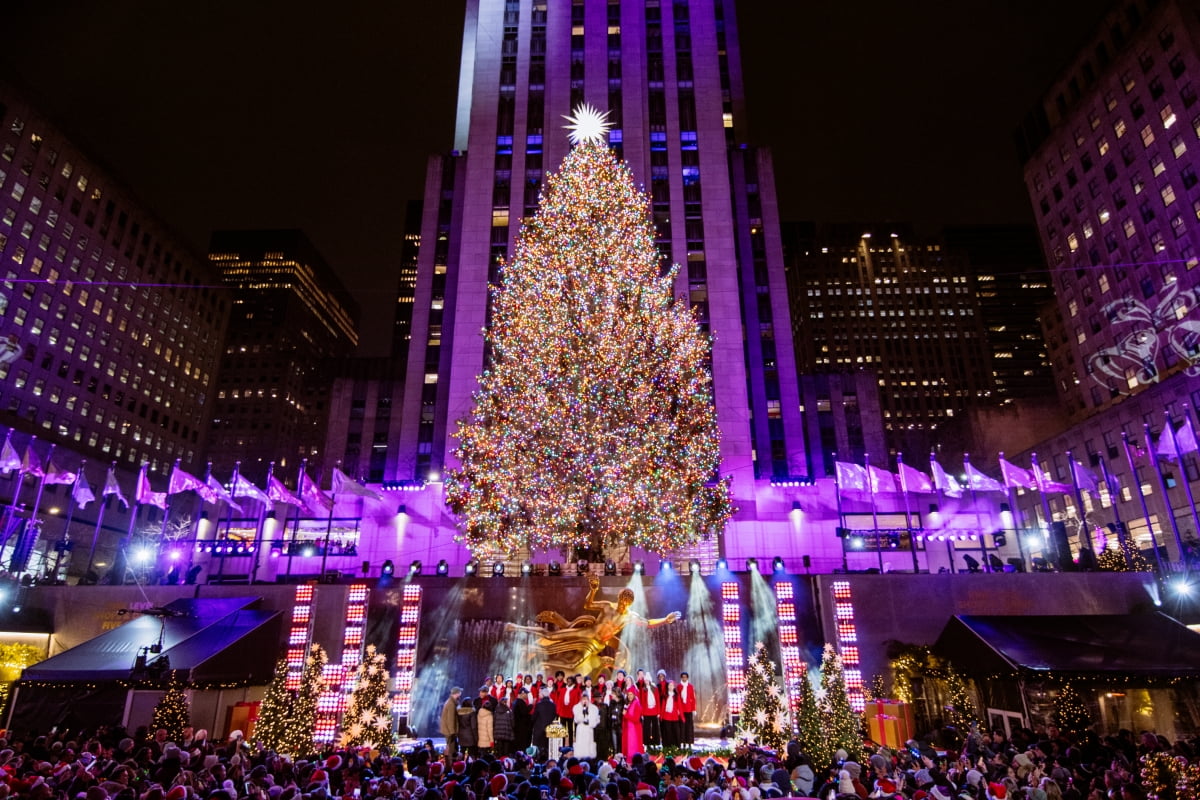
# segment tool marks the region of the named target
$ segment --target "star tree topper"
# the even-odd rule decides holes
[[[564,127],[568,130],[569,139],[572,145],[595,141],[603,141],[612,125],[608,120],[609,111],[602,112],[590,104],[585,103],[576,107],[573,114],[563,116],[570,124]]]

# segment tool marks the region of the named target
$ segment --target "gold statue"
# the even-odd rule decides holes
[[[589,579],[590,589],[582,609],[595,614],[583,614],[569,621],[557,612],[548,610],[538,613],[535,620],[557,626],[551,630],[538,627],[509,624],[508,630],[536,634],[542,658],[542,669],[551,674],[559,670],[569,675],[576,674],[593,677],[602,670],[614,668],[616,658],[602,654],[610,647],[619,652],[621,644],[619,637],[628,621],[651,628],[676,622],[682,617],[677,610],[662,618],[647,619],[632,611],[631,606],[635,598],[634,592],[628,588],[621,590],[616,603],[595,598],[601,584],[599,578],[592,575]]]

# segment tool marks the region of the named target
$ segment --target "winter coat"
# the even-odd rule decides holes
[[[477,740],[477,721],[475,709],[468,699],[458,710],[458,729],[459,745],[463,747],[475,747]]]
[[[479,748],[488,749],[494,747],[494,740],[493,713],[492,708],[495,702],[490,702],[484,704],[476,713],[476,730],[477,740],[476,744]]]
[[[498,703],[493,711],[493,734],[496,742],[506,742],[511,745],[515,737],[514,718],[512,710],[503,703]]]

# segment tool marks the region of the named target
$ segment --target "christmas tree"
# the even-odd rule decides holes
[[[289,723],[289,718],[294,702],[294,695],[286,687],[288,668],[286,658],[281,658],[277,663],[273,678],[259,707],[258,716],[253,732],[253,738],[258,748],[275,752],[280,752]]]
[[[1092,723],[1091,717],[1082,699],[1070,683],[1064,683],[1058,692],[1055,702],[1053,715],[1055,724],[1064,735],[1075,736],[1089,729]]]
[[[825,644],[821,670],[821,694],[818,700],[821,723],[829,753],[842,749],[847,752],[849,760],[861,762],[862,746],[862,716],[853,710],[849,702],[841,658],[831,644]]]
[[[183,687],[177,679],[176,674],[172,672],[166,691],[154,709],[152,716],[152,730],[165,729],[168,735],[166,740],[181,743],[184,729],[191,725],[190,718],[190,707]]]
[[[776,678],[776,665],[770,658],[763,642],[757,642],[754,659],[746,677],[745,695],[740,717],[740,736],[778,752],[782,751],[790,735],[786,695]]]
[[[798,731],[798,738],[802,751],[810,757],[815,768],[821,768],[831,762],[835,750],[828,748],[817,698],[817,692],[806,674],[799,684],[800,695],[797,725]]]
[[[356,670],[356,681],[348,709],[343,718],[342,747],[367,747],[373,749],[391,741],[391,721],[387,689],[388,673],[385,656],[377,651],[374,645],[368,645],[363,659]]]
[[[722,531],[732,512],[728,483],[713,481],[721,458],[708,364],[711,346],[686,302],[672,295],[677,267],[662,271],[646,196],[635,187],[630,171],[606,148],[604,116],[586,106],[572,117],[574,146],[558,174],[548,176],[539,209],[518,235],[512,262],[503,266],[486,337],[489,355],[470,417],[458,423],[456,456],[462,467],[447,474],[446,503],[459,516],[463,540],[473,550],[499,547],[504,552],[572,546],[598,553],[607,548],[633,546],[660,553],[685,547],[705,533]]]
[[[1135,548],[1127,538],[1121,537],[1117,548],[1110,548],[1106,537],[1103,548],[1097,559],[1097,566],[1103,571],[1125,572],[1123,571],[1146,572],[1154,571],[1151,564],[1143,555],[1139,549]]]
[[[959,731],[965,735],[971,726],[979,724],[979,717],[972,691],[960,673],[955,670],[953,666],[947,665],[945,672],[945,680],[948,697],[947,710],[951,724]]]
[[[300,687],[297,693],[280,740],[278,752],[289,754],[295,757],[310,753],[313,749],[313,740],[319,697],[325,686],[324,670],[328,660],[327,654],[319,644],[313,643],[310,648],[303,670]]]

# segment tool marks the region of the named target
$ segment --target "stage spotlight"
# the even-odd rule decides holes
[[[899,534],[888,534],[887,540],[889,548],[893,549],[897,549],[900,544],[900,538]]]
[[[478,569],[478,561],[474,560],[470,560],[465,566],[464,571],[465,575],[470,576],[476,574]]]
[[[1002,531],[997,531],[992,535],[994,548],[1003,548],[1007,543],[1007,535]]]
[[[756,558],[749,558],[746,563],[747,571],[754,572],[758,572],[758,562]]]
[[[384,561],[381,570],[381,575],[385,577],[393,575],[394,571],[394,565],[393,561],[389,559]]]
[[[1193,586],[1186,578],[1179,578],[1171,583],[1172,590],[1175,595],[1181,597],[1190,597],[1193,591]]]
[[[728,563],[726,559],[722,558],[716,561],[715,567],[717,571],[724,571],[728,570]]]
[[[436,569],[437,575],[442,576],[447,576],[449,571],[449,567],[448,563],[445,559],[441,559],[438,563]]]
[[[644,574],[645,568],[644,561],[640,560],[634,561],[634,570],[635,574]]]
[[[853,550],[864,550],[865,548],[866,542],[864,537],[860,535],[854,535],[849,538],[849,547]]]
[[[493,563],[492,572],[494,576],[504,576],[505,566],[502,561],[498,561]]]
[[[604,574],[607,576],[612,576],[617,574],[617,566],[615,561],[611,559],[605,561],[604,568]]]
[[[311,557],[315,555],[315,548],[311,546],[306,546],[301,550],[301,555],[307,557]]]
[[[423,567],[422,562],[418,560],[413,560],[410,565],[409,571],[411,575],[420,575],[422,571]]]
[[[408,512],[407,511],[406,504],[399,504],[397,511],[397,516],[404,515]]]
[[[794,501],[792,505],[792,512],[802,512],[803,510],[801,503],[798,501]]]
[[[660,573],[665,573],[670,572],[672,568],[671,563],[667,560],[660,561],[659,570]]]
[[[532,572],[533,566],[530,561],[523,562],[521,567],[521,571],[523,575],[530,575]]]
[[[968,554],[964,554],[963,559],[970,573],[976,573],[980,572],[980,562],[975,558]]]
[[[577,571],[577,575],[584,575],[588,574],[590,565],[586,559],[579,559],[576,565]]]
[[[773,560],[772,567],[774,572],[783,572],[785,569],[784,558],[777,556]]]
[[[701,569],[701,565],[699,561],[695,559],[689,560],[689,570],[691,574],[696,575],[700,574]]]
[[[548,569],[548,574],[552,576],[560,576],[562,573],[562,567],[560,561],[554,560],[550,562]]]

